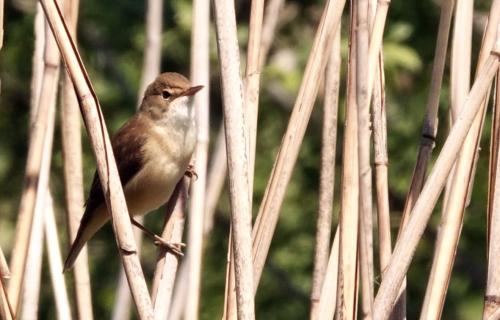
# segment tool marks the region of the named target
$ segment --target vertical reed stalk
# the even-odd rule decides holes
[[[497,73],[494,125],[496,130],[495,135],[495,144],[491,150],[495,155],[491,154],[492,159],[496,159],[494,174],[492,178],[491,186],[494,190],[491,198],[490,198],[488,226],[489,230],[488,241],[488,269],[486,288],[484,300],[483,320],[499,319],[493,315],[499,311],[497,297],[500,296],[500,272],[498,264],[500,253],[500,179],[499,175],[500,173],[500,158],[498,153],[500,149],[498,143],[498,128],[500,116],[500,88],[499,73]]]
[[[46,140],[50,139],[50,150],[52,146],[53,121],[55,106],[59,72],[59,54],[54,40],[47,26],[46,26],[45,33],[44,66],[43,76],[37,110],[31,133],[23,190],[16,229],[16,236],[12,252],[11,265],[12,276],[10,281],[8,294],[14,311],[18,310],[23,284],[34,214],[37,204],[42,206],[44,199],[44,193],[47,183],[50,165],[50,160],[43,166],[44,146]],[[44,151],[50,153],[52,151]]]
[[[163,6],[163,0],[147,0],[147,10],[145,20],[146,25],[145,30],[145,35],[146,41],[144,50],[142,71],[140,85],[137,95],[137,101],[136,108],[139,108],[145,91],[147,87],[155,78],[160,72],[161,57]],[[131,297],[125,272],[121,267],[119,277],[118,286],[112,318],[113,320],[130,319],[130,301]],[[142,244],[143,232],[134,228],[134,235],[139,252]],[[142,216],[135,219],[139,222],[142,223],[144,217]]]
[[[224,121],[226,135],[231,213],[231,224],[233,232],[232,248],[234,252],[234,264],[235,268],[237,312],[239,319],[255,319],[254,308],[253,290],[254,284],[252,270],[251,218],[250,201],[251,193],[249,188],[248,165],[248,155],[246,145],[246,132],[244,114],[244,105],[242,97],[242,85],[239,73],[239,52],[236,34],[236,24],[234,8],[234,3],[227,0],[214,0],[217,43],[222,80]]]
[[[58,319],[71,319],[71,313],[63,271],[63,266],[60,249],[55,218],[54,213],[53,200],[47,185],[44,198],[45,200],[45,208],[43,217],[44,221],[44,231],[47,249],[47,253],[53,291]]]
[[[332,246],[324,279],[324,284],[322,287],[318,308],[315,319],[324,320],[329,320],[334,319],[336,307],[337,295],[337,285],[339,265],[339,229],[337,226],[335,233],[334,240]]]
[[[374,279],[373,262],[373,235],[372,182],[372,171],[370,163],[370,147],[371,129],[369,103],[368,83],[369,79],[365,75],[369,73],[366,62],[368,58],[369,41],[368,4],[368,0],[357,0],[357,6],[356,25],[357,29],[356,38],[356,70],[357,74],[356,81],[356,101],[358,109],[358,133],[359,177],[359,231],[359,258],[361,275],[362,303],[362,319],[371,318],[373,301],[373,283]]]
[[[131,224],[110,141],[97,98],[93,90],[89,79],[77,50],[65,23],[60,10],[55,2],[44,0],[40,0],[45,13],[56,39],[80,100],[80,104],[84,119],[97,160],[99,176],[108,208],[112,216],[112,222],[123,263],[126,271],[133,297],[141,319],[153,319],[153,314],[151,302],[138,257]]]
[[[325,92],[323,116],[322,144],[321,159],[318,218],[317,220],[314,263],[311,297],[311,308],[310,319],[318,319],[321,294],[327,268],[329,256],[331,238],[332,218],[335,178],[335,160],[337,133],[337,125],[341,59],[340,52],[340,25],[337,30],[325,73]]]
[[[176,277],[178,264],[180,259],[177,255],[173,254],[164,248],[159,248],[152,288],[152,302],[154,307],[155,319],[167,319],[171,304],[173,289]],[[167,205],[165,220],[165,225],[161,237],[167,241],[174,243],[181,243],[185,219],[184,214],[187,195],[188,182],[186,178],[182,178],[177,185]]]
[[[198,177],[192,183],[190,200],[188,242],[189,269],[188,290],[185,313],[187,319],[194,319],[198,318],[201,281],[202,260],[204,231],[204,223],[206,207],[207,169],[210,128],[209,127],[209,41],[210,19],[210,0],[195,0],[193,6],[191,44],[191,80],[193,84],[204,85],[204,89],[194,97],[194,105],[196,112],[197,134],[197,145],[193,156],[194,160],[194,167]]]
[[[268,54],[269,50],[275,37],[275,35],[281,11],[283,10],[285,0],[269,0],[266,5],[262,28],[262,32],[259,58],[260,68],[264,67]]]
[[[399,290],[414,254],[417,245],[424,231],[433,209],[443,188],[450,171],[475,117],[478,113],[493,78],[498,68],[500,57],[498,50],[500,49],[500,42],[499,40],[494,49],[479,72],[475,82],[446,141],[414,207],[397,243],[384,279],[383,279],[374,304],[374,319],[387,319],[396,301]]]
[[[440,319],[450,278],[463,221],[463,215],[465,210],[468,188],[475,172],[473,165],[474,157],[479,144],[479,139],[486,107],[484,102],[474,121],[465,141],[453,171],[449,178],[452,182],[449,186],[447,199],[445,201],[441,225],[437,239],[432,267],[420,319]],[[455,121],[463,105],[470,86],[470,69],[472,34],[472,17],[473,5],[472,1],[457,0],[452,55],[451,86],[451,112],[452,120]]]
[[[337,286],[337,296],[336,319],[356,319],[358,284],[358,239],[359,217],[359,187],[358,138],[358,109],[356,95],[357,65],[356,61],[357,43],[356,39],[357,27],[357,3],[352,1],[350,17],[349,46],[346,103],[343,156],[341,195],[341,207],[339,223],[340,234],[339,267]]]
[[[294,107],[273,168],[255,224],[253,232],[253,253],[255,290],[258,285],[277,222],[286,189],[291,176],[312,110],[319,86],[319,79],[325,67],[337,29],[340,24],[340,19],[346,0],[342,0],[338,2],[327,1],[314,41],[311,52],[309,56],[304,75]]]
[[[84,201],[83,180],[82,152],[81,139],[81,128],[78,101],[69,74],[64,71],[61,99],[61,128],[64,178],[65,190],[65,202],[68,225],[68,232],[69,242],[72,243],[75,239],[83,212]],[[93,319],[91,291],[87,252],[85,245],[75,263],[73,268],[74,286],[74,295],[76,299],[76,308],[79,319]],[[78,19],[79,0],[74,0],[70,1],[66,0],[64,7],[64,14],[68,22],[71,34],[76,40],[76,31]]]
[[[455,0],[445,0],[441,5],[441,11],[436,44],[430,87],[426,107],[426,112],[421,134],[421,139],[416,162],[409,190],[406,197],[405,204],[399,228],[398,239],[407,222],[410,213],[422,189],[424,182],[428,164],[433,149],[435,145],[435,138],[438,126],[437,115],[439,107],[439,100],[446,59],[446,55],[453,11]],[[406,314],[406,280],[403,279],[399,301],[396,307],[396,314]]]
[[[389,200],[388,172],[387,135],[386,112],[385,87],[385,83],[383,67],[383,59],[381,53],[380,57],[378,70],[376,72],[376,79],[374,85],[372,109],[373,115],[373,129],[375,174],[377,198],[378,227],[380,272],[382,276],[389,262],[392,250],[391,241],[391,230]]]
[[[25,273],[26,280],[23,287],[22,305],[20,309],[20,318],[26,320],[37,319],[38,313],[43,254],[43,214],[44,206],[38,206],[35,210],[33,220],[26,268]],[[43,55],[45,43],[45,32],[44,27],[45,21],[41,6],[37,3],[37,10],[34,23],[35,45],[32,66],[33,71],[32,76],[30,104],[30,128],[32,127],[39,104],[40,92],[43,73]]]

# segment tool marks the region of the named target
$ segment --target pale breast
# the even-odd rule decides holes
[[[133,179],[125,186],[124,190],[127,200],[128,207],[131,215],[138,215],[145,214],[156,209],[168,201],[177,183],[185,173],[193,152],[196,142],[196,131],[193,123],[193,128],[183,132],[176,130],[170,130],[159,127],[153,128],[151,133],[143,147],[144,161],[143,166]]]

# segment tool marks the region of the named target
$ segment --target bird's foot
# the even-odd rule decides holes
[[[194,165],[190,164],[188,166],[184,175],[192,179],[194,177],[196,181],[198,179],[198,175],[194,169]]]
[[[154,244],[158,246],[162,247],[169,251],[178,256],[184,256],[184,253],[182,252],[182,248],[186,246],[186,244],[181,242],[178,243],[166,241],[166,240],[155,234],[154,239],[155,239]]]

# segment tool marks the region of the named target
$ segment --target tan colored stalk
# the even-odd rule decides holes
[[[340,51],[340,27],[338,27],[328,62],[325,74],[325,89],[322,138],[321,163],[319,197],[318,219],[317,220],[314,263],[311,297],[311,308],[310,319],[318,319],[323,283],[326,283],[325,275],[327,270],[330,249],[335,178],[335,160],[337,133],[338,101],[339,97],[340,73],[341,60]]]
[[[242,83],[239,74],[240,61],[236,30],[236,24],[234,8],[234,3],[228,0],[215,0],[214,5],[217,45],[222,79],[224,122],[226,135],[229,178],[229,184],[232,232],[233,236],[232,247],[234,251],[234,258],[237,308],[238,320],[255,319],[253,289],[254,285],[252,268],[251,217],[250,202],[251,192],[249,188],[248,165],[248,154],[246,146],[246,132],[244,114],[244,105],[242,97]]]
[[[244,94],[245,118],[247,129],[247,148],[249,157],[248,166],[249,189],[251,193],[250,200],[250,210],[252,213],[253,195],[253,187],[255,160],[257,129],[258,110],[260,82],[260,74],[261,66],[259,62],[264,6],[264,0],[252,0],[251,7],[247,48],[247,53],[246,66],[244,80]],[[227,291],[226,304],[231,315],[235,314],[234,293],[234,281],[230,281],[234,276],[230,274],[226,286],[230,289]],[[229,272],[234,273],[234,257],[230,251],[230,259]]]
[[[449,186],[448,198],[445,204],[435,250],[432,268],[420,317],[422,319],[440,319],[450,278],[463,221],[463,215],[465,210],[468,188],[475,172],[473,164],[476,151],[479,145],[479,139],[487,103],[483,102],[479,112],[474,121],[465,141],[453,171],[453,175],[449,178],[452,182]],[[473,5],[472,1],[459,0],[457,3],[452,54],[451,91],[451,113],[454,122],[460,111],[460,107],[464,105],[466,94],[469,90],[470,82],[470,67],[472,36],[472,17]],[[478,70],[484,62],[479,60]],[[488,50],[492,49],[491,43]]]
[[[496,174],[492,177],[493,191],[492,197],[489,199],[488,230],[488,269],[486,288],[484,302],[483,319],[499,319],[499,303],[496,297],[500,296],[500,272],[498,264],[500,253],[500,179],[499,175],[500,173],[499,167],[500,165],[498,153],[500,149],[498,147],[498,130],[500,115],[500,72],[497,72],[496,90],[494,126],[496,130],[495,135],[495,143],[491,157],[496,160],[494,174]]]
[[[356,60],[356,16],[357,4],[355,1],[351,8],[350,19],[349,46],[345,122],[343,152],[342,182],[341,189],[341,204],[339,224],[340,232],[339,269],[337,286],[336,319],[356,319],[358,287],[358,245],[359,211],[359,183],[358,144],[358,111],[356,97],[356,82],[357,74],[356,69],[357,65]]]
[[[187,292],[188,266],[184,266],[189,264],[189,259],[183,259],[180,267],[177,273],[176,281],[172,298],[171,307],[168,316],[168,320],[179,320],[183,319],[184,309],[185,302],[187,298]]]
[[[196,112],[197,134],[197,144],[193,155],[194,167],[197,177],[192,182],[189,210],[188,248],[187,253],[190,262],[189,266],[188,293],[185,305],[185,313],[186,319],[198,319],[200,294],[203,248],[203,239],[206,202],[207,174],[209,139],[210,132],[209,123],[209,42],[210,18],[210,0],[195,0],[193,4],[193,20],[191,39],[191,83],[204,86],[203,90],[194,96],[194,105]]]
[[[43,253],[43,214],[44,206],[38,206],[35,210],[34,214],[25,274],[26,281],[24,281],[23,289],[22,304],[20,308],[20,318],[24,320],[31,320],[37,319],[38,315]],[[43,55],[45,43],[45,21],[41,6],[37,3],[37,10],[34,23],[35,45],[33,58],[30,109],[30,128],[33,124],[34,118],[39,105],[40,92],[43,73]]]
[[[455,0],[445,0],[441,5],[441,11],[436,44],[430,87],[426,107],[426,112],[421,134],[421,140],[409,190],[407,194],[404,208],[399,228],[398,239],[407,222],[410,213],[423,187],[429,161],[431,157],[431,153],[435,145],[435,136],[437,132],[438,123],[437,115],[439,107],[439,100],[446,59],[446,54]],[[406,280],[403,279],[400,296],[395,312],[403,317],[406,313]]]
[[[370,86],[368,84],[369,79],[365,76],[370,72],[366,63],[368,59],[369,40],[368,4],[368,0],[357,0],[356,19],[356,64],[356,101],[358,109],[358,123],[359,189],[359,256],[361,283],[361,299],[362,319],[371,319],[373,303],[373,283],[374,279],[373,262],[373,234],[372,181],[372,171],[370,161],[370,146],[371,130],[369,100],[368,90]]]
[[[0,279],[6,279],[10,278],[10,272],[7,261],[6,260],[3,251],[0,246]]]
[[[141,100],[147,87],[155,78],[160,72],[161,57],[163,6],[163,0],[147,0],[147,10],[145,20],[145,35],[146,41],[144,50],[142,70],[140,85],[137,95],[137,103],[136,108],[138,109],[142,100]],[[130,302],[131,298],[126,275],[124,269],[121,267],[119,276],[118,285],[112,317],[113,320],[130,319]],[[134,235],[139,252],[141,248],[143,235],[142,231],[136,228],[134,231]],[[143,216],[135,218],[139,223],[143,223]]]
[[[112,223],[115,233],[119,250],[128,278],[130,286],[140,319],[153,319],[153,314],[151,302],[138,257],[136,246],[125,200],[112,150],[110,141],[97,98],[92,88],[80,57],[68,31],[60,10],[55,2],[44,0],[40,0],[47,18],[54,34],[78,95],[81,108],[92,146],[96,155],[99,175],[108,208],[112,216]]]
[[[265,10],[263,23],[262,28],[262,32],[259,58],[260,68],[264,67],[268,54],[269,50],[273,42],[277,28],[281,12],[284,6],[285,0],[268,0]]]
[[[172,299],[172,294],[177,272],[177,268],[180,260],[178,256],[168,251],[164,248],[159,248],[152,288],[152,300],[154,308],[155,319],[167,319],[171,304]],[[185,220],[184,215],[187,193],[188,183],[185,177],[177,185],[167,205],[165,220],[165,225],[161,236],[168,241],[175,243],[181,243]]]
[[[18,217],[18,223],[16,227],[16,236],[13,248],[11,260],[11,266],[12,276],[10,281],[8,294],[14,311],[18,310],[21,291],[23,284],[30,239],[36,205],[43,205],[43,194],[40,193],[46,188],[47,182],[42,182],[43,179],[48,179],[48,171],[51,164],[46,164],[44,168],[42,167],[45,141],[52,138],[51,133],[53,121],[56,97],[59,73],[59,54],[52,36],[47,36],[51,33],[46,26],[46,40],[44,54],[44,67],[43,76],[37,110],[31,133],[26,169],[25,178]]]
[[[82,155],[81,136],[81,128],[78,101],[69,74],[64,71],[61,101],[61,127],[65,197],[66,214],[68,223],[68,233],[69,243],[72,243],[75,239],[83,212],[84,201]],[[74,294],[76,301],[76,308],[79,319],[93,319],[91,291],[87,252],[85,245],[75,263],[72,272],[74,279]],[[64,14],[70,26],[70,32],[76,40],[76,30],[78,18],[79,0],[67,1],[64,6]]]
[[[218,130],[217,137],[210,162],[211,164],[208,173],[207,181],[211,182],[207,184],[206,195],[206,204],[204,226],[204,236],[207,237],[213,229],[214,217],[217,207],[218,201],[226,180],[227,167],[226,154],[226,145],[224,133],[224,127],[222,123]]]
[[[388,173],[387,135],[386,112],[385,87],[385,82],[383,68],[383,60],[380,54],[379,66],[376,72],[377,75],[374,86],[372,106],[373,110],[373,123],[374,157],[377,201],[378,226],[379,246],[379,256],[380,268],[382,276],[384,271],[389,263],[392,249],[391,242],[391,230],[389,200]]]
[[[274,165],[255,224],[253,232],[253,252],[255,289],[257,288],[273,235],[276,226],[287,185],[290,179],[312,110],[319,86],[319,79],[326,65],[336,31],[339,26],[345,0],[339,2],[327,1],[316,35],[303,78],[290,120]]]
[[[52,196],[47,186],[45,197],[45,204],[46,204],[44,212],[44,231],[47,249],[47,253],[53,291],[58,319],[71,319],[71,313],[63,271],[63,266],[57,233],[56,221],[55,220]]]
[[[448,137],[413,209],[406,225],[401,233],[397,243],[384,279],[383,279],[374,303],[374,319],[387,319],[398,296],[398,292],[409,266],[418,243],[424,231],[433,209],[442,190],[450,171],[475,117],[478,113],[493,78],[498,68],[500,57],[500,40],[498,40],[496,46],[479,72],[475,82]]]
[[[336,309],[337,293],[337,285],[339,265],[339,236],[340,234],[338,226],[335,232],[334,240],[331,249],[327,267],[324,279],[324,284],[322,287],[318,308],[315,319],[324,320],[329,320],[334,319]]]

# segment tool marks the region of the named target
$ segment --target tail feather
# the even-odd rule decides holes
[[[80,226],[75,239],[71,247],[67,257],[65,261],[64,266],[63,273],[72,268],[80,252],[85,245],[93,236],[109,219],[105,205],[100,207],[91,212],[85,212],[82,218]]]

